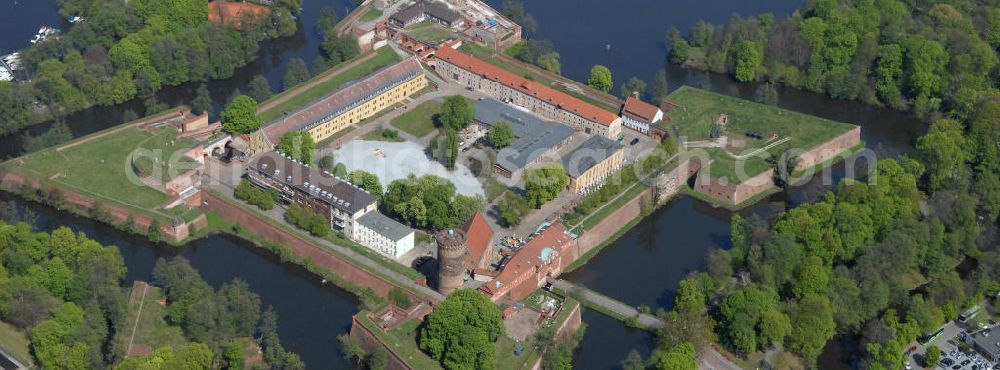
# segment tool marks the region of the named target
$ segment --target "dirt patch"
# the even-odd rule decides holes
[[[151,352],[151,348],[147,345],[141,344],[132,344],[129,349],[127,356],[131,357],[134,356],[143,356],[148,354]]]

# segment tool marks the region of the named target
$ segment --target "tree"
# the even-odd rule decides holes
[[[933,368],[937,365],[941,358],[941,351],[939,347],[935,346],[931,346],[927,348],[924,359],[924,367],[929,368]]]
[[[153,219],[149,226],[148,225],[147,236],[151,242],[156,243],[160,242],[161,236],[161,227],[160,223],[158,219]]]
[[[331,154],[326,154],[319,159],[318,164],[319,168],[325,171],[331,171],[336,164],[334,156]]]
[[[383,190],[382,185],[377,175],[363,170],[356,170],[350,172],[347,176],[348,181],[357,186],[363,189],[367,192],[379,198],[383,195]]]
[[[612,74],[608,67],[601,65],[596,65],[592,67],[588,81],[588,86],[589,86],[595,89],[606,93],[610,91],[613,86]]]
[[[561,164],[554,163],[524,170],[525,186],[525,197],[529,205],[535,208],[539,208],[544,204],[553,199],[563,190],[569,185],[569,178]]]
[[[465,128],[475,118],[475,112],[473,107],[469,100],[463,96],[459,95],[454,95],[446,98],[442,106],[438,119],[442,126],[454,130],[459,130]]]
[[[308,131],[291,131],[284,134],[280,139],[278,145],[278,150],[283,153],[288,155],[302,163],[307,164],[312,163],[313,155],[316,145]]]
[[[671,63],[678,64],[682,64],[687,61],[690,57],[690,46],[685,40],[681,39],[671,44],[670,53],[669,59]]]
[[[514,131],[510,122],[501,120],[495,123],[490,129],[488,133],[488,137],[492,146],[499,149],[509,146],[514,140]]]
[[[257,114],[257,102],[252,98],[248,96],[240,95],[233,100],[223,111],[220,116],[225,130],[233,134],[246,134],[254,132],[258,130],[262,124],[262,120]]]
[[[652,90],[650,93],[654,103],[658,106],[667,96],[669,92],[668,89],[668,84],[665,69],[661,69],[657,71],[654,77],[653,86]]]
[[[663,370],[694,370],[698,368],[697,355],[693,346],[689,343],[684,343],[667,349],[658,349],[654,352],[652,361],[656,369]]]
[[[628,356],[620,362],[620,365],[623,370],[644,370],[646,366],[645,362],[637,350],[633,349],[626,355]]]
[[[238,370],[243,369],[245,355],[244,352],[244,345],[242,340],[232,340],[223,348],[223,358],[225,361],[227,370],[228,369]]]
[[[551,52],[539,56],[536,62],[537,65],[547,71],[558,75],[561,74],[560,54],[556,52]]]
[[[835,324],[833,318],[833,313],[827,298],[816,296],[808,296],[799,303],[796,311],[792,317],[792,330],[789,341],[790,348],[800,354],[806,364],[814,364],[818,356],[828,341],[835,333]]]
[[[636,77],[632,77],[620,86],[620,95],[623,99],[632,94],[637,93],[640,97],[645,93],[646,83],[640,79]]]
[[[934,123],[927,134],[919,138],[916,145],[918,156],[926,167],[926,175],[928,179],[928,185],[931,190],[938,190],[944,188],[946,184],[958,178],[965,176],[967,170],[964,164],[970,159],[965,149],[968,144],[963,134],[962,124],[957,121],[949,119],[942,119]]]
[[[360,364],[368,355],[368,353],[359,341],[345,333],[337,336],[338,342],[340,343],[341,349],[345,359],[354,359],[357,364]]]
[[[191,107],[192,113],[197,114],[201,114],[206,113],[210,111],[212,107],[212,101],[207,86],[204,84],[200,84],[196,91],[195,97],[191,103]]]
[[[757,73],[761,66],[763,61],[763,57],[760,52],[757,44],[752,41],[746,40],[739,45],[737,52],[736,70],[735,74],[738,81],[745,82],[756,80]]]
[[[310,79],[309,71],[305,61],[300,58],[292,58],[288,63],[286,73],[283,80],[283,84],[284,90],[288,90],[297,85]]]
[[[273,95],[273,91],[269,83],[265,77],[258,74],[250,81],[248,95],[258,102],[264,101],[268,99]]]
[[[502,196],[498,202],[498,204],[500,211],[500,218],[506,228],[518,225],[521,221],[530,211],[530,207],[527,201],[522,197],[511,192],[507,192]]]
[[[460,289],[450,295],[440,304],[428,316],[418,335],[418,345],[425,353],[441,362],[446,369],[476,368],[492,367],[495,354],[494,343],[504,332],[499,308],[477,291],[470,289]]]
[[[793,289],[795,296],[800,299],[812,294],[824,294],[829,281],[829,269],[820,257],[816,256],[808,256],[800,265],[796,283]]]

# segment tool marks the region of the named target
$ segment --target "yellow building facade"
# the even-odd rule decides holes
[[[385,91],[370,99],[328,120],[317,123],[314,127],[309,128],[308,132],[315,142],[319,142],[333,135],[351,125],[373,116],[423,89],[428,85],[425,75],[421,74],[410,80]]]

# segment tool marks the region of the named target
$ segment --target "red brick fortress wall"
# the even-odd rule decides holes
[[[819,145],[798,156],[799,160],[795,168],[796,171],[801,171],[815,166],[834,158],[847,150],[852,148],[861,144],[861,127],[857,126],[851,130],[831,140]]]
[[[323,247],[305,240],[291,232],[269,222],[250,212],[228,202],[209,192],[204,192],[202,205],[202,209],[206,212],[214,212],[230,223],[236,224],[267,240],[289,247],[298,257],[311,260],[314,264],[323,268],[358,286],[371,289],[379,296],[387,297],[389,292],[395,285],[341,257]]]

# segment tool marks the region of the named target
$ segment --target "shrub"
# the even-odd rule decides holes
[[[398,307],[403,309],[407,309],[411,307],[412,303],[410,298],[408,294],[399,287],[395,287],[389,291],[388,297],[390,301]]]

